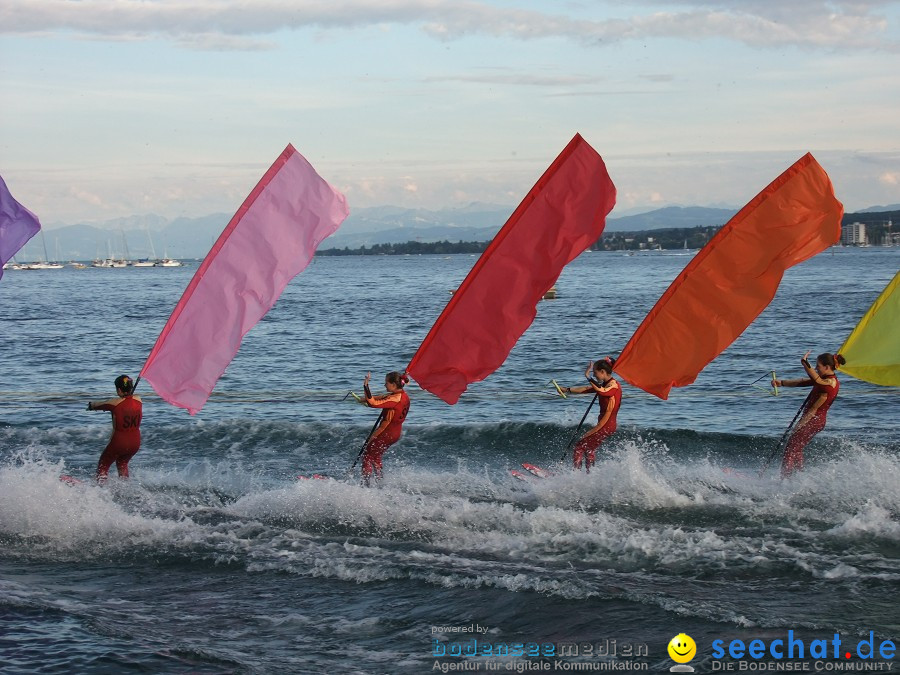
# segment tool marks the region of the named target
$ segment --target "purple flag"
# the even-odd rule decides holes
[[[40,224],[37,216],[23,206],[12,197],[2,177],[0,177],[0,278],[2,278],[2,266],[7,263],[26,242],[40,230]]]

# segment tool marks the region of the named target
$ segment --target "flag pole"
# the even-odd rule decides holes
[[[804,400],[794,417],[782,436],[777,446],[773,449],[759,473],[760,478],[768,468],[771,462],[782,448],[786,439],[806,406],[806,400]]]
[[[386,411],[382,410],[372,427],[363,444],[362,447],[353,463],[346,473],[347,476],[352,472],[361,457],[365,451],[370,439],[383,418]]]
[[[582,418],[577,428],[572,436],[566,446],[561,460],[565,460],[572,445],[572,444],[577,436],[593,406],[598,401],[599,394],[595,393],[593,398]]]

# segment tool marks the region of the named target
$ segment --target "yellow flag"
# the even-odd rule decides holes
[[[856,378],[876,384],[888,386],[900,386],[900,293],[895,292],[900,284],[900,270],[881,293],[848,337],[838,352],[845,357],[847,363],[839,369]]]

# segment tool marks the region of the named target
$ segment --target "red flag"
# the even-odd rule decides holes
[[[843,205],[835,198],[829,177],[810,153],[799,160],[753,199],[716,234],[672,283],[647,316],[624,348],[614,368],[628,382],[665,400],[672,386],[685,386],[692,383],[702,369],[735,340],[772,300],[785,270],[815,255],[840,239]]]
[[[407,371],[421,386],[452,405],[471,382],[482,380],[500,367],[519,338],[535,319],[537,303],[556,281],[564,266],[595,242],[603,232],[606,216],[615,205],[615,189],[600,155],[577,133],[531,190],[484,252],[436,321],[409,364]]]

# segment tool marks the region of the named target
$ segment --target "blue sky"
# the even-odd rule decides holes
[[[390,204],[435,209],[479,201],[515,205],[577,131],[603,156],[619,192],[616,213],[674,204],[741,206],[804,153],[810,150],[829,173],[847,210],[900,202],[900,2],[735,1],[731,0],[611,3],[462,0],[183,1],[155,0],[4,0],[0,7],[0,171],[14,195],[50,225],[156,212],[167,217],[233,213],[288,141],[307,157],[323,176],[347,195],[351,208]]]

